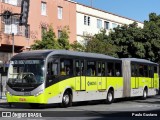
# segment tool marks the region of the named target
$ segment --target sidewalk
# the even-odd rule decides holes
[[[0,103],[6,103],[7,102],[6,97],[2,97],[1,99],[0,97]]]

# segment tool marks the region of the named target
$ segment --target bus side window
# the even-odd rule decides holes
[[[52,76],[54,75],[58,75],[58,63],[55,63],[49,62],[47,66],[47,75]]]
[[[97,76],[102,76],[102,69],[101,62],[98,62],[98,69]]]
[[[144,77],[149,77],[148,72],[148,66],[146,65],[144,65]]]
[[[73,60],[71,59],[61,59],[60,62],[60,75],[65,76],[69,76],[73,75]]]
[[[114,63],[110,62],[108,62],[107,65],[107,76],[114,76]]]
[[[96,66],[95,62],[91,61],[88,61],[87,64],[87,71],[86,75],[89,76],[95,76],[96,75],[95,71],[96,73],[95,69],[96,71]]]
[[[97,65],[97,76],[105,76],[105,63],[103,62],[98,62]]]
[[[139,77],[144,77],[144,65],[139,65]]]
[[[135,64],[131,64],[131,77],[136,77],[136,71]]]
[[[158,73],[158,69],[157,66],[154,66],[154,73]]]
[[[153,66],[149,66],[148,71],[149,69],[149,77],[152,78],[154,77]]]
[[[122,75],[121,72],[121,63],[115,63],[115,74],[117,77]]]

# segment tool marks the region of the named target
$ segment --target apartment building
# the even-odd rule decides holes
[[[28,18],[28,25],[24,26],[19,26],[19,15],[15,15],[7,19],[2,17],[1,15],[0,20],[0,68],[1,66],[1,62],[4,66],[4,62],[6,64],[11,57],[15,54],[22,51],[28,50],[35,40],[41,40],[43,31],[44,31],[50,27],[48,26],[52,26],[57,37],[58,38],[60,34],[62,29],[66,26],[69,26],[70,32],[69,36],[70,38],[70,43],[71,43],[77,40],[77,41],[81,43],[85,43],[85,40],[83,36],[88,35],[93,35],[99,32],[101,28],[105,28],[108,34],[110,30],[111,30],[118,25],[129,24],[133,23],[136,20],[134,20],[101,10],[80,4],[70,0],[30,0],[30,6]],[[21,1],[23,0],[0,0],[0,10],[1,14],[5,12],[6,11],[8,11],[12,13],[20,13],[21,11]],[[143,23],[136,21],[137,22],[139,27],[143,27]],[[14,50],[12,49],[13,47],[14,45]]]
[[[143,27],[144,24],[135,20],[134,20],[121,16],[108,12],[94,8],[92,8],[92,7],[80,4],[76,4],[76,20],[77,37],[77,41],[83,44],[85,43],[84,36],[91,36],[97,33],[102,29],[106,29],[106,34],[108,34],[113,28],[118,26],[119,25],[130,24],[134,22],[137,22],[139,27]]]
[[[34,40],[40,40],[42,36],[42,32],[47,29],[51,26],[52,26],[57,37],[65,26],[69,26],[70,32],[69,36],[70,38],[70,42],[76,41],[76,3],[68,0],[30,0],[30,5],[28,19],[28,25],[26,26],[19,26],[19,15],[15,15],[7,19],[6,19],[1,16],[0,19],[0,60],[4,63],[6,63],[10,58],[13,54],[13,52],[16,53],[29,49],[32,44],[34,43]],[[12,13],[20,13],[21,11],[21,1],[23,0],[1,0],[0,3],[0,10],[1,14],[5,12],[6,11],[8,11]],[[14,44],[14,50],[12,48]],[[14,39],[14,43],[13,42]]]

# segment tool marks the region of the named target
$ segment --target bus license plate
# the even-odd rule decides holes
[[[24,92],[25,97],[26,96],[30,96],[31,94],[31,92]]]

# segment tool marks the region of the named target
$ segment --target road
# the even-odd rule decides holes
[[[73,120],[75,116],[77,120],[80,119],[87,119],[92,118],[98,120],[101,118],[110,117],[108,118],[125,117],[132,117],[136,116],[140,117],[142,115],[143,117],[147,115],[147,116],[152,117],[148,119],[155,118],[160,118],[160,95],[156,95],[158,96],[151,97],[145,100],[141,100],[140,98],[126,99],[120,99],[116,100],[113,104],[105,104],[101,101],[94,101],[87,103],[89,104],[79,103],[73,104],[73,106],[68,108],[61,108],[56,104],[49,105],[45,105],[39,106],[41,107],[37,109],[33,109],[28,106],[30,105],[24,104],[14,104],[11,109],[7,103],[1,103],[0,106],[0,111],[10,111],[19,113],[23,113],[27,112],[27,114],[30,113],[40,113],[42,117],[41,120],[48,119],[50,118],[44,118],[47,116],[54,117],[57,119],[69,119],[69,117],[72,117]]]

